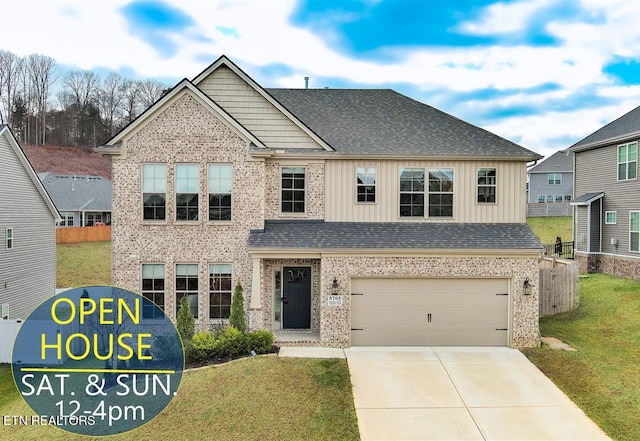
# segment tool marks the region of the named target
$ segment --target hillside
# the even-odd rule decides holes
[[[111,180],[111,161],[87,149],[78,147],[70,147],[48,146],[43,147],[25,146],[23,149],[30,162],[37,173],[48,172],[48,171],[60,174],[92,175],[105,177]]]

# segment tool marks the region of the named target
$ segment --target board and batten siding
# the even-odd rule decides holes
[[[26,319],[32,310],[55,293],[56,275],[55,252],[56,248],[55,219],[15,152],[4,136],[0,136],[0,304],[9,303],[9,319]],[[6,228],[13,228],[14,249],[6,250]]]
[[[399,218],[399,184],[400,168],[409,167],[420,167],[426,170],[437,168],[454,168],[454,216],[450,218],[429,218],[429,221],[442,222],[485,223],[526,223],[526,168],[524,162],[488,161],[411,161],[389,160],[327,160],[325,164],[326,193],[325,202],[325,221],[371,222],[423,221],[428,218]],[[376,204],[356,203],[356,167],[377,167]],[[497,204],[478,204],[476,191],[477,171],[481,168],[496,168],[497,176]]]
[[[602,224],[602,233],[601,244],[599,248],[592,246],[591,252],[612,253],[640,257],[639,253],[629,252],[629,211],[640,211],[640,180],[636,179],[623,181],[617,181],[617,144],[577,153],[575,157],[576,174],[575,179],[575,197],[588,193],[605,192],[604,196],[601,200],[602,204],[602,218],[595,221]],[[615,211],[617,216],[617,224],[605,224],[604,216],[607,211]],[[585,225],[579,221],[576,237],[582,233],[586,235]],[[611,238],[617,238],[619,247],[615,248],[611,244]],[[595,209],[595,203],[592,209],[592,216]],[[594,230],[590,234],[593,239]]]
[[[241,78],[230,69],[225,66],[221,66],[197,85],[200,89],[268,146],[272,148],[319,148],[318,144],[301,129],[290,120]]]

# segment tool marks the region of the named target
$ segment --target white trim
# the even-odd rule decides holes
[[[14,228],[12,227],[8,227],[6,228],[5,229],[5,249],[8,250],[13,250],[15,247],[15,237]],[[11,235],[11,237],[8,236]]]
[[[207,162],[206,165],[206,203],[206,216],[205,221],[211,224],[226,225],[230,224],[234,219],[233,210],[234,212],[234,177],[235,175],[234,164],[229,162]],[[209,197],[212,192],[211,192],[209,188],[210,178],[209,171],[211,166],[227,166],[231,168],[231,189],[230,193],[231,198],[230,219],[228,220],[213,220],[209,219],[210,207],[210,201]]]
[[[354,171],[355,173],[355,198],[354,203],[357,205],[377,205],[379,197],[378,186],[378,166],[359,165],[355,165]],[[374,169],[374,185],[358,184],[358,169]],[[362,201],[358,201],[358,186],[374,186],[374,202]]]
[[[308,182],[307,165],[280,165],[279,182],[279,209],[278,211],[280,215],[286,218],[306,215],[309,213],[308,208]],[[290,169],[300,168],[304,169],[304,212],[298,212],[294,211],[290,212],[286,212],[282,210],[282,193],[284,190],[282,186],[283,174],[283,168],[292,168]],[[296,190],[293,186],[291,190]],[[298,192],[301,189],[297,189]],[[293,209],[295,205],[291,207]]]
[[[617,223],[617,211],[605,211],[605,224],[608,225],[616,225]],[[614,220],[613,222],[609,222],[608,219],[608,214],[611,214],[611,212],[614,216]]]
[[[640,210],[630,210],[629,213],[629,252],[632,253],[640,253],[640,237],[639,238],[639,249],[637,250],[632,250],[631,248],[632,242],[631,237],[632,233],[636,233],[636,232],[631,230],[631,215],[637,213],[638,215],[638,221],[640,224]],[[638,235],[640,236],[640,229],[639,231],[637,231]]]

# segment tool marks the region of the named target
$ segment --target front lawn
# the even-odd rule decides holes
[[[209,367],[185,373],[177,395],[162,413],[149,423],[122,435],[96,438],[72,434],[51,426],[0,426],[0,439],[23,440],[89,440],[194,440],[360,440],[347,364],[345,360],[281,358],[266,356],[239,360],[219,367]],[[0,365],[0,390],[5,396],[0,402],[0,415],[29,415],[34,414],[19,396],[11,378],[10,387],[6,387],[6,377],[12,378],[8,365]]]
[[[640,425],[637,420],[640,413],[640,282],[599,274],[580,278],[581,305],[577,310],[551,317],[542,318],[540,324],[542,336],[556,337],[575,348],[577,352],[552,350],[547,347],[524,350],[525,355],[533,362],[610,436],[619,441],[627,440],[631,441],[640,440]]]
[[[57,268],[57,281],[56,286],[59,288],[70,288],[91,285],[110,285],[111,281],[111,241],[106,241],[102,242],[88,242],[69,244],[59,244],[56,246]]]

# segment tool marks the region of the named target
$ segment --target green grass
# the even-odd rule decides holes
[[[328,360],[267,357],[243,359],[223,366],[206,368],[185,373],[177,395],[162,413],[150,423],[122,435],[96,438],[74,435],[51,426],[8,426],[0,428],[0,438],[14,441],[39,439],[56,440],[86,440],[90,439],[109,440],[196,440],[200,439],[231,440],[360,440],[347,365],[345,360]],[[33,413],[20,398],[12,381],[10,393],[2,393],[12,397],[0,403],[0,415],[29,415]],[[0,378],[4,378],[9,368],[3,365],[0,369]]]
[[[111,281],[111,241],[103,242],[89,242],[73,244],[61,244],[57,245],[56,253],[57,257],[57,280],[56,287],[63,288],[91,285],[109,285]]]
[[[556,240],[556,237],[561,237],[562,241],[566,242],[572,240],[572,217],[527,217],[527,222],[533,231],[539,238],[542,244],[554,244]]]
[[[640,439],[640,426],[637,419],[640,414],[640,282],[604,275],[591,275],[580,280],[581,303],[579,308],[571,312],[541,319],[540,325],[542,336],[553,336],[567,343],[578,351],[572,352],[554,350],[544,347],[537,349],[528,349],[523,352],[608,434],[618,441]]]

